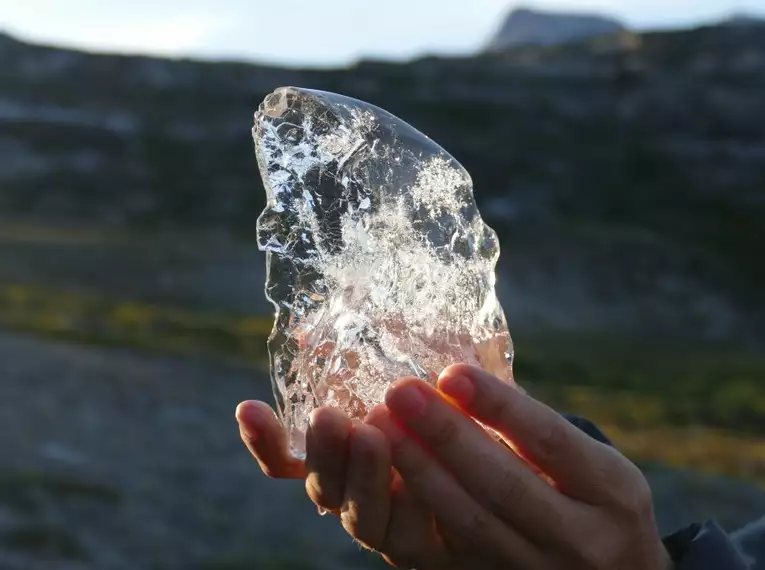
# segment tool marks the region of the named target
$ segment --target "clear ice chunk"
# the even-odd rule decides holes
[[[383,399],[388,384],[399,378],[414,375],[433,384],[444,367],[461,362],[479,366],[507,382],[512,382],[512,343],[504,314],[495,293],[495,268],[500,249],[495,232],[483,222],[474,200],[471,177],[460,164],[432,140],[403,121],[377,107],[342,95],[284,86],[266,97],[256,114],[253,132],[258,162],[268,201],[257,223],[259,248],[267,252],[266,295],[276,308],[275,324],[268,341],[272,380],[280,419],[289,431],[292,453],[299,458],[305,454],[305,432],[311,410],[321,406],[334,406],[359,419]]]

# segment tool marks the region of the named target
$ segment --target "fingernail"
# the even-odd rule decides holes
[[[456,376],[447,376],[439,379],[438,388],[448,396],[462,404],[468,404],[473,399],[475,391],[473,383],[468,377],[461,375]]]
[[[258,426],[259,422],[259,416],[254,407],[247,402],[242,402],[237,407],[235,415],[236,418],[241,430],[250,438],[254,440],[257,439],[259,432]]]
[[[245,416],[250,408],[250,402],[245,401],[238,404],[235,411],[235,417],[238,423],[242,424],[245,420]]]
[[[382,404],[372,409],[365,420],[369,425],[372,425],[383,432],[391,445],[396,445],[406,437],[406,433],[399,427],[386,406]]]
[[[405,420],[414,420],[423,416],[427,406],[426,400],[419,387],[411,383],[399,388],[395,388],[389,392],[385,402],[395,415]]]

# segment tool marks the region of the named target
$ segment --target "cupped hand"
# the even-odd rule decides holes
[[[317,506],[338,516],[347,532],[366,548],[379,552],[391,565],[402,568],[461,570],[453,561],[436,530],[432,512],[409,493],[401,478],[392,467],[388,440],[378,428],[361,423],[354,423],[343,413],[336,409],[322,408],[314,411],[306,437],[307,457],[305,461],[294,458],[289,452],[287,433],[270,407],[263,402],[247,401],[238,406],[236,413],[242,439],[266,475],[273,478],[304,479],[307,494]]]
[[[548,407],[479,369],[457,364],[443,372],[437,389],[417,379],[399,380],[387,393],[386,407],[375,409],[366,420],[384,433],[390,443],[392,463],[410,493],[432,511],[441,539],[455,560],[472,560],[464,569],[575,570],[667,570],[673,566],[660,538],[654,518],[650,488],[639,470],[616,450],[591,438]],[[475,420],[495,431],[504,443],[492,437]]]
[[[653,514],[650,490],[640,471],[617,451],[590,438],[552,410],[513,387],[477,369],[458,364],[441,374],[438,391],[418,379],[402,379],[389,390],[385,405],[372,410],[364,424],[353,423],[341,412],[331,409],[315,410],[307,436],[307,461],[296,460],[288,452],[287,436],[272,410],[263,402],[245,402],[236,410],[243,439],[267,475],[273,477],[304,478],[308,494],[317,505],[339,516],[345,529],[362,544],[381,553],[394,566],[424,570],[563,569],[612,570],[665,570],[673,566],[660,541]],[[489,435],[475,420],[493,429],[504,444]]]

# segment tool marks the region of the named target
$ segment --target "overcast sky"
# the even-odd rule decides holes
[[[80,47],[93,50],[251,60],[298,65],[333,66],[367,56],[394,59],[406,58],[425,53],[465,53],[478,49],[495,30],[503,17],[515,4],[506,0],[116,0],[0,0],[0,29],[26,39]],[[639,28],[685,25],[712,20],[738,12],[765,14],[765,1],[759,0],[589,0],[585,3],[574,0],[534,1],[533,6],[546,9],[605,12]]]

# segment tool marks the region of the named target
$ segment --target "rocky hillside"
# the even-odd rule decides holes
[[[591,14],[546,12],[524,8],[519,8],[512,11],[507,17],[500,28],[488,44],[487,51],[499,51],[522,45],[555,45],[588,38],[618,33],[625,30],[624,26],[616,20],[603,16]]]
[[[569,329],[604,328],[734,340],[762,341],[762,246],[765,234],[765,27],[756,24],[643,34],[619,34],[554,46],[528,46],[462,59],[427,58],[400,65],[366,60],[346,70],[293,70],[241,63],[217,63],[89,54],[28,44],[0,35],[0,216],[16,220],[139,228],[215,228],[251,236],[263,200],[249,132],[252,114],[266,93],[280,85],[297,85],[340,92],[376,103],[414,124],[452,152],[473,173],[479,205],[503,239],[501,293],[515,321]]]

